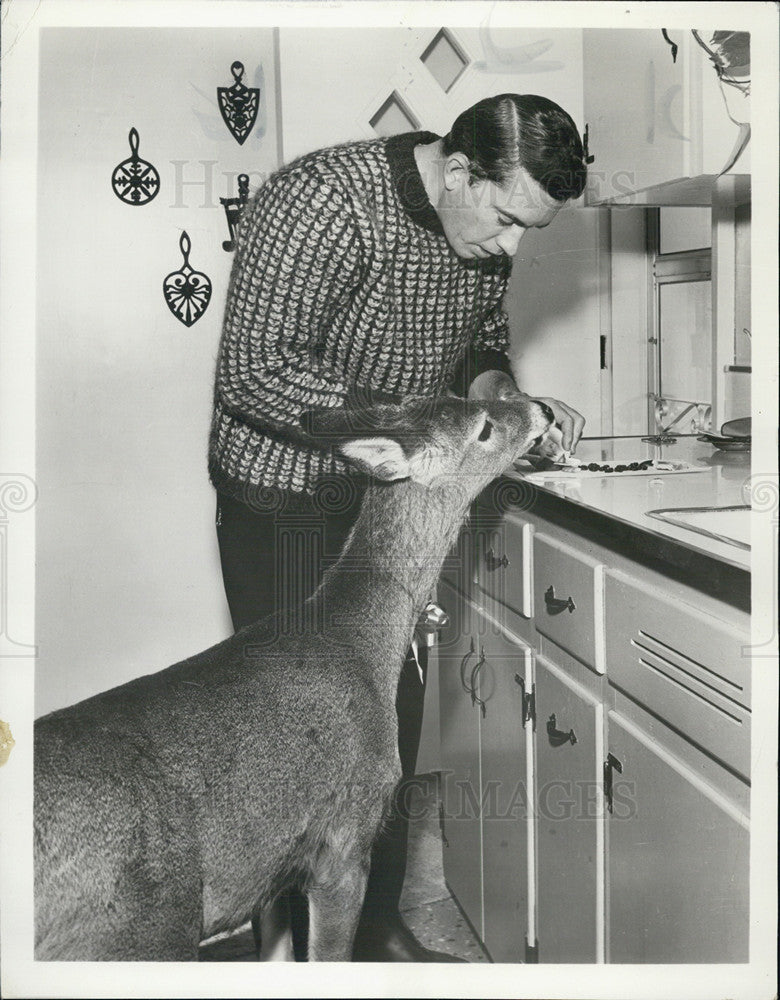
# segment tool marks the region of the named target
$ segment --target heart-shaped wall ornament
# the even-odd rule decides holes
[[[191,242],[187,233],[183,231],[180,240],[180,247],[184,260],[181,268],[167,275],[163,283],[165,301],[173,315],[189,328],[205,313],[211,297],[212,285],[207,275],[192,268],[189,264],[189,257]]]
[[[129,205],[139,206],[149,203],[158,194],[160,186],[160,178],[155,166],[138,156],[139,136],[136,128],[130,128],[129,141],[132,156],[121,162],[114,170],[111,181],[114,192],[120,200]]]

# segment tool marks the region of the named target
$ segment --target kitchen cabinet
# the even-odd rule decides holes
[[[479,815],[451,837],[448,820],[444,852],[447,880],[495,961],[683,963],[747,961],[749,897],[750,706],[749,621],[742,596],[723,584],[720,571],[696,573],[690,552],[660,554],[618,542],[615,523],[594,524],[540,492],[519,510],[490,508],[500,490],[482,495],[469,524],[476,552],[469,593],[459,595],[462,633],[440,651],[450,678],[442,678],[442,754],[444,767],[479,790]],[[453,589],[442,584],[442,606],[458,606]],[[517,790],[523,781],[531,792],[525,813]],[[748,593],[746,572],[740,585]]]
[[[477,675],[479,697],[483,711],[480,733],[481,755],[482,845],[484,943],[494,963],[525,961],[527,944],[532,949],[536,938],[533,916],[529,911],[529,886],[533,890],[534,871],[528,866],[533,858],[533,816],[529,804],[528,790],[533,787],[531,765],[533,749],[533,730],[525,709],[524,695],[532,689],[531,648],[511,641],[497,631],[486,634],[484,641],[484,663]]]
[[[536,610],[535,621],[538,632],[581,659],[599,673],[604,673],[603,634],[603,566],[601,562],[546,533],[537,531],[534,538],[534,602]]]
[[[599,960],[603,945],[603,807],[601,783],[603,704],[545,656],[537,655],[535,666],[535,698],[537,718],[536,749],[536,783],[539,963],[592,963]]]
[[[733,87],[726,86],[724,95],[709,57],[689,30],[669,29],[669,38],[677,47],[676,57],[660,29],[587,29],[583,32],[584,110],[591,156],[586,201],[589,205],[624,203],[655,205],[710,204],[713,182],[729,163],[740,131],[727,112],[725,97],[738,120],[749,122],[749,99]],[[749,146],[732,169],[740,175],[745,193],[749,190]]]
[[[531,648],[507,638],[496,623],[445,582],[439,585],[438,600],[450,618],[437,644],[441,714],[442,808],[443,853],[445,880],[494,961],[522,961],[535,938],[532,913],[529,920],[529,885],[534,886],[529,840],[534,834],[528,791],[534,784],[530,769],[532,728],[526,725],[526,694],[532,686]]]
[[[609,712],[608,751],[623,770],[613,777],[623,785],[608,816],[608,864],[609,961],[635,963],[748,962],[748,929],[749,833],[747,816],[725,796],[617,712]]]
[[[440,632],[437,648],[439,683],[442,783],[441,810],[444,874],[448,885],[475,931],[482,938],[484,931],[482,909],[482,826],[479,805],[480,783],[480,711],[472,694],[471,675],[478,663],[477,640],[472,631],[471,607],[465,596],[444,583],[440,583],[438,601],[450,619]]]

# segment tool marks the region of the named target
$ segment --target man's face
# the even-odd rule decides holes
[[[524,168],[519,168],[515,175],[501,186],[489,180],[478,180],[470,184],[467,166],[458,165],[456,153],[445,168],[445,187],[437,209],[448,241],[457,255],[465,259],[478,259],[502,255],[514,256],[525,232],[530,228],[542,228],[550,224],[564,203],[549,196]]]

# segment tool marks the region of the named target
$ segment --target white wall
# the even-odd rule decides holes
[[[220,247],[228,232],[219,197],[231,194],[226,175],[249,172],[253,184],[278,164],[272,30],[175,29],[47,29],[42,33],[40,64],[37,446],[37,503],[36,714],[41,714],[141,674],[151,672],[223,639],[231,631],[222,587],[214,529],[214,492],[207,480],[206,455],[214,367],[231,256]],[[208,311],[189,329],[171,315],[162,297],[163,277],[180,266],[179,237],[184,228],[192,239],[191,266],[208,273],[214,286]],[[244,63],[246,85],[262,84],[261,109],[253,135],[240,147],[223,125],[216,103],[216,87],[232,85],[230,66],[236,59]],[[154,164],[162,177],[160,194],[146,206],[125,206],[109,185],[114,166],[129,156],[128,133],[133,126],[140,132],[140,155]],[[177,188],[178,177],[199,183]]]

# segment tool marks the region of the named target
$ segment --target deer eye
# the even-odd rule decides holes
[[[492,433],[493,427],[492,422],[487,418],[478,437],[479,442],[487,441],[490,437]]]

